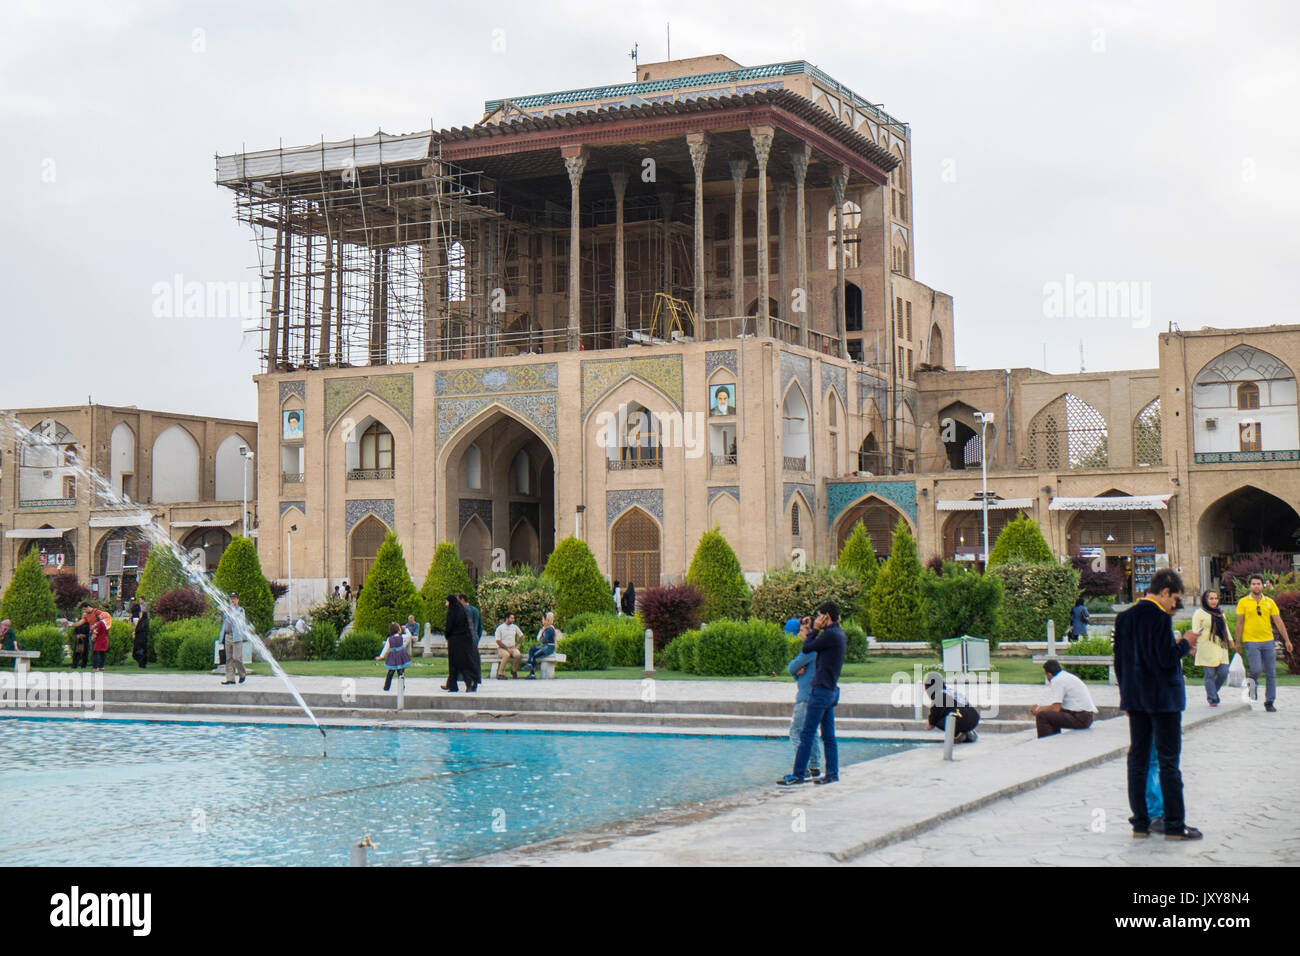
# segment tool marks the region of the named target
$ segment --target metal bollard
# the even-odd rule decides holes
[[[654,659],[654,642],[652,629],[646,628],[644,634],[644,675],[648,676],[653,674],[655,670]]]
[[[350,853],[349,867],[363,867],[368,866],[368,850],[376,846],[371,841],[370,835],[366,834],[362,841],[352,847]]]
[[[398,675],[398,683],[396,709],[399,711],[403,710],[404,704],[404,700],[405,680],[404,673]]]
[[[1046,627],[1047,658],[1054,658],[1057,656],[1056,649],[1055,620],[1048,619]]]
[[[955,736],[955,726],[956,718],[955,713],[950,713],[945,717],[944,730],[944,740],[943,759],[947,761],[953,761],[953,751]]]

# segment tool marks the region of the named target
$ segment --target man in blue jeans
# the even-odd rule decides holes
[[[825,758],[824,775],[815,783],[826,784],[838,782],[838,754],[834,728],[834,709],[839,699],[838,681],[845,657],[846,637],[839,624],[840,609],[834,601],[827,601],[818,607],[813,623],[813,632],[804,640],[803,651],[817,653],[811,692],[800,742],[792,772],[777,782],[785,787],[808,782],[808,767],[815,737],[820,727]]]
[[[793,752],[797,755],[812,689],[817,653],[813,651],[801,651],[787,665],[788,672],[796,679],[797,693],[790,726],[790,736]],[[809,636],[812,622],[810,617],[801,621],[793,617],[787,621],[785,629],[787,634],[805,639]],[[814,737],[810,760],[809,775],[814,778],[820,777],[820,768],[823,761],[823,750],[819,740]]]

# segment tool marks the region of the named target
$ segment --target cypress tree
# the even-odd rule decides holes
[[[870,635],[870,593],[878,577],[880,565],[876,557],[871,539],[863,521],[860,519],[855,525],[840,554],[836,567],[854,576],[861,582],[861,588],[857,618],[864,630]]]
[[[404,625],[409,615],[415,615],[418,621],[425,617],[424,602],[415,587],[406,564],[402,547],[395,533],[390,531],[377,551],[376,558],[367,575],[356,607],[355,630],[365,630],[387,636],[389,624],[393,622]],[[445,616],[445,592],[443,598]]]
[[[437,546],[420,593],[427,619],[432,629],[442,632],[446,623],[446,607],[445,600],[448,594],[466,593],[471,603],[477,605],[477,597],[467,569],[459,555],[456,545],[450,542],[442,542]]]
[[[138,598],[152,603],[161,595],[182,587],[191,587],[191,582],[186,575],[180,562],[170,547],[154,545],[149,551],[136,593]]]
[[[701,537],[687,574],[687,582],[697,588],[706,600],[700,611],[700,618],[706,622],[721,619],[745,620],[749,616],[751,596],[750,589],[743,576],[739,562],[733,550],[717,526]]]
[[[551,582],[555,589],[557,598],[555,610],[556,624],[563,629],[574,616],[586,612],[610,614],[615,613],[611,587],[599,569],[594,556],[585,542],[571,536],[559,542],[547,561],[542,576]]]
[[[265,633],[273,625],[274,603],[269,583],[263,573],[256,549],[251,539],[236,535],[223,553],[213,577],[213,584],[225,594],[237,592],[249,623],[260,633]]]
[[[883,641],[914,641],[927,639],[927,630],[921,586],[922,569],[918,557],[916,545],[904,521],[900,519],[894,530],[890,557],[881,567],[870,596],[870,610],[874,636]]]
[[[49,581],[40,564],[37,551],[33,550],[16,566],[13,577],[0,602],[0,619],[9,618],[15,634],[33,625],[51,623],[55,621],[57,614],[56,602]]]

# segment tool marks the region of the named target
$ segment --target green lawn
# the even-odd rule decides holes
[[[903,673],[910,681],[917,665],[924,671],[939,667],[939,657],[876,656],[866,663],[844,665],[841,677],[842,683],[861,682],[889,683],[894,674]],[[286,661],[281,663],[288,674],[298,676],[383,677],[384,667],[376,661],[331,661]],[[994,666],[1001,683],[1020,684],[1042,684],[1044,675],[1041,666],[1028,658],[994,658]],[[557,671],[557,677],[564,679],[615,679],[640,680],[644,676],[640,667],[614,667],[601,671]],[[447,659],[443,657],[415,658],[407,672],[408,676],[445,679],[447,672]],[[660,669],[654,676],[663,680],[715,680],[794,681],[783,671],[776,676],[708,677]],[[197,673],[165,668],[152,664],[143,672],[133,662],[106,667],[106,674],[164,674]],[[1300,675],[1287,674],[1285,665],[1279,662],[1278,684],[1300,687]],[[267,675],[272,673],[269,663],[248,664],[249,673]],[[1187,680],[1189,693],[1200,688],[1199,680]],[[489,663],[484,659],[484,678],[486,682]],[[1103,680],[1088,683],[1106,684]]]

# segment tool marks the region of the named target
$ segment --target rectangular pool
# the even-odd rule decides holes
[[[369,832],[378,849],[371,852],[371,865],[419,865],[461,861],[578,831],[702,802],[775,782],[793,763],[789,740],[674,735],[363,728],[330,728],[327,758],[321,758],[321,737],[313,727],[0,718],[0,865],[200,865],[347,865],[350,846]],[[840,740],[842,766],[907,750],[917,745],[905,742]]]

